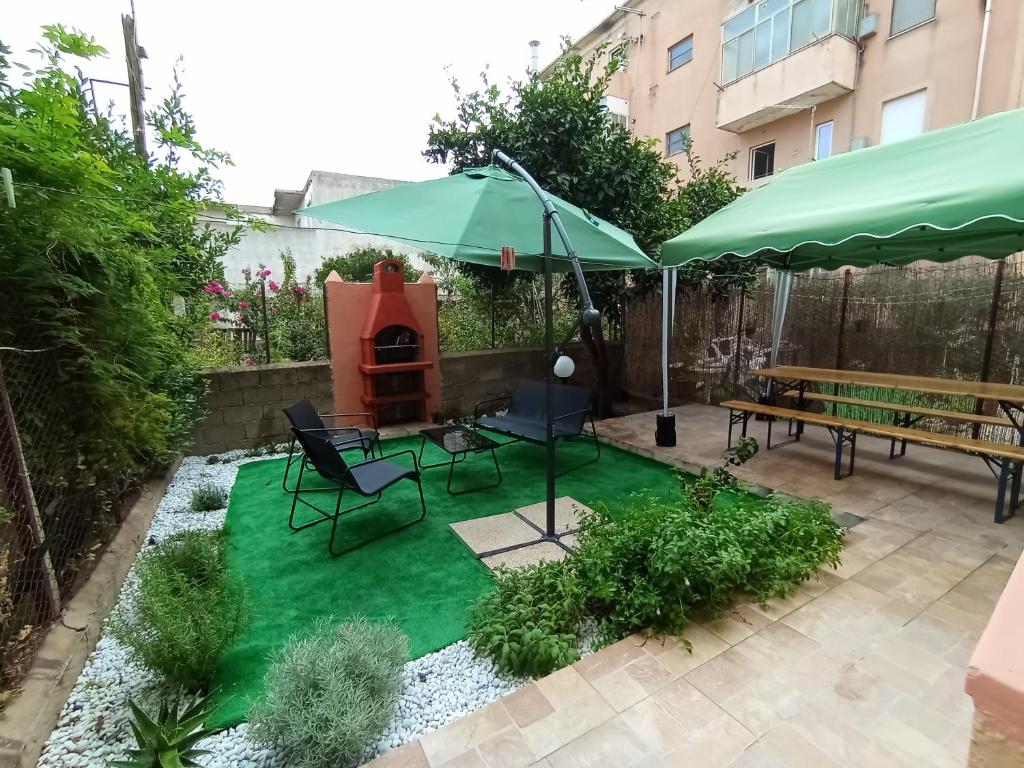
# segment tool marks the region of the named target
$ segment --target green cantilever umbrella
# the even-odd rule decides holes
[[[503,246],[514,248],[516,269],[545,273],[547,417],[547,524],[537,540],[506,547],[481,555],[485,556],[546,541],[564,546],[555,530],[554,444],[551,417],[551,395],[555,352],[552,334],[552,273],[573,271],[582,301],[579,323],[589,325],[600,323],[600,315],[592,306],[583,271],[656,268],[628,233],[541,189],[524,169],[498,149],[493,157],[506,168],[495,165],[471,169],[440,179],[410,184],[303,209],[296,213],[329,221],[355,231],[383,236],[457,260],[491,266],[501,266]]]
[[[516,253],[516,268],[534,272],[545,271],[542,219],[543,207],[534,189],[521,177],[495,165],[470,169],[444,178],[400,186],[302,209],[296,213],[329,221],[366,233],[380,235],[457,260],[491,266],[500,266],[501,246],[512,246]],[[628,233],[553,195],[548,195],[576,251],[582,269],[589,271],[656,267]],[[553,271],[570,271],[572,267],[564,243],[557,239],[551,246]]]

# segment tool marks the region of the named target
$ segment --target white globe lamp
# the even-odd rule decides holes
[[[554,363],[553,371],[556,376],[562,379],[569,378],[574,373],[575,367],[574,361],[566,355],[560,355]]]

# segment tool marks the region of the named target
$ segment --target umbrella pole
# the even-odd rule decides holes
[[[674,297],[673,293],[674,281],[669,269],[662,269],[662,276],[663,283],[662,290],[663,314],[662,339],[662,395],[663,405],[662,412],[656,416],[656,423],[655,444],[660,447],[672,447],[676,445],[676,436],[675,415],[669,411],[669,343],[674,315]]]
[[[552,256],[552,228],[551,215],[545,210],[543,235],[545,270],[545,360],[546,466],[546,515],[545,538],[557,540],[555,532],[555,449],[552,418],[554,342],[553,337]]]
[[[537,532],[538,538],[478,553],[476,558],[483,559],[547,542],[557,545],[570,554],[574,551],[561,540],[562,536],[576,532],[569,529],[560,534],[556,532],[555,500],[556,488],[555,459],[556,455],[553,431],[552,408],[554,379],[553,366],[555,354],[553,320],[552,237],[553,218],[557,223],[557,213],[545,206],[543,217],[543,243],[545,295],[545,447],[546,451],[545,474],[546,487],[545,524],[543,529],[517,510],[512,513]]]

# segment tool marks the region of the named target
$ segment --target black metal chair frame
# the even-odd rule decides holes
[[[368,412],[340,413],[317,413],[323,426],[313,428],[301,429],[292,422],[290,427],[293,431],[289,446],[288,457],[282,481],[282,488],[288,493],[294,493],[297,487],[289,489],[287,482],[292,466],[301,459],[303,453],[296,454],[295,450],[296,440],[294,433],[295,429],[327,439],[338,434],[354,431],[357,435],[348,444],[336,448],[340,451],[362,450],[364,458],[373,457],[378,454],[383,455],[376,423],[375,414]],[[342,418],[366,417],[370,424],[370,428],[375,434],[371,437],[366,437],[363,430],[356,426],[342,426],[328,427],[323,422],[324,418]],[[288,409],[283,409],[290,422],[288,415]],[[376,453],[373,446],[377,448]]]
[[[328,545],[328,552],[335,558],[421,521],[426,517],[426,508],[417,456],[411,449],[365,460],[356,464],[349,465],[339,458],[340,463],[346,468],[340,477],[329,468],[320,465],[312,458],[304,443],[306,439],[319,440],[326,445],[331,445],[322,437],[307,434],[293,428],[296,437],[303,446],[303,453],[289,516],[289,527],[296,532],[327,522],[331,522],[331,533]],[[413,480],[417,485],[421,508],[421,514],[414,519],[340,550],[335,549],[338,521],[341,517],[380,502],[383,491],[403,479]],[[368,493],[361,489],[353,473],[353,469],[392,459],[406,454],[411,455],[415,469],[400,475],[373,493]],[[319,507],[303,498],[302,494],[337,490],[337,499],[333,511]],[[301,488],[303,475],[309,470],[314,471],[322,478],[334,484],[334,487],[306,489]],[[295,523],[295,515],[298,502],[320,514],[319,518],[297,525]],[[370,500],[342,510],[344,496],[347,490]]]
[[[596,456],[577,465],[562,470],[556,473],[557,478],[597,462],[601,455],[601,447],[592,414],[592,410],[589,406],[585,408],[555,416],[551,420],[553,425],[561,420],[578,416],[585,415],[583,426],[589,421],[590,425],[590,435],[583,430],[576,434],[553,435],[553,440],[563,439],[568,440],[582,438],[593,441],[596,448]],[[512,438],[499,445],[506,445],[523,441],[543,445],[544,441],[502,430],[493,426],[479,424],[479,419],[482,414],[480,410],[481,406],[502,402],[510,404],[514,401],[514,393],[479,401],[475,404],[473,424],[476,431],[481,428]]]

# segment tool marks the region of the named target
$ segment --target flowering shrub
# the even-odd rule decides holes
[[[217,280],[209,280],[203,289],[211,305],[210,320],[227,320],[236,326],[254,331],[257,338],[254,354],[236,354],[236,360],[248,365],[259,363],[321,359],[326,356],[323,309],[319,294],[312,290],[310,277],[303,283],[297,282],[294,257],[287,251],[280,254],[285,268],[280,284],[271,278],[273,271],[260,263],[255,273],[250,266],[241,270],[242,283],[233,290]],[[264,340],[269,334],[271,355],[268,362]]]

